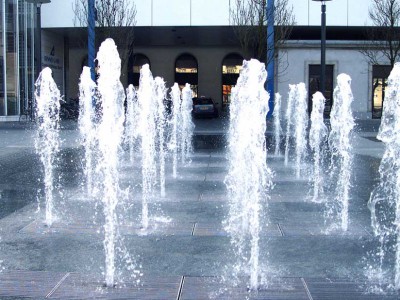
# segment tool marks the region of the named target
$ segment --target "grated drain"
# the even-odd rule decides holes
[[[178,295],[177,296],[177,300],[180,300],[181,296],[184,283],[185,277],[186,276],[182,276],[179,287]]]
[[[309,300],[313,300],[313,298],[310,292],[306,282],[305,282],[304,278],[301,278],[301,280],[306,291],[307,295],[309,299]]]
[[[193,228],[192,229],[191,236],[194,236],[195,228],[196,230],[196,223],[197,225],[196,221],[194,224],[193,222]]]
[[[54,287],[46,296],[45,298],[50,298],[56,291],[65,280],[68,276],[69,278],[70,273],[68,271],[68,273],[63,276],[63,277]]]
[[[277,226],[280,233],[283,238],[284,234],[284,233],[279,223],[277,223]]]

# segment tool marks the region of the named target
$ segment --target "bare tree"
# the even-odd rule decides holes
[[[368,40],[360,51],[364,55],[371,64],[376,65],[382,64],[382,61],[388,61],[392,67],[399,58],[400,54],[400,31],[398,27],[400,20],[400,0],[372,0],[372,5],[369,10],[369,17],[372,21],[374,27],[367,29],[366,36]]]
[[[275,0],[274,7],[274,11],[267,10],[267,0],[235,0],[231,13],[231,22],[234,26],[236,35],[240,43],[243,52],[246,58],[255,58],[268,64],[267,57],[267,50],[274,46],[267,44],[268,37],[266,28],[273,12],[274,14],[275,26],[274,39],[275,43],[275,48],[280,48],[290,34],[295,22],[293,12],[293,8],[289,5],[288,0]]]
[[[123,70],[132,53],[134,41],[134,27],[136,24],[136,6],[132,0],[96,0],[96,36],[100,36],[102,39],[109,38],[113,38],[118,48],[121,58]],[[86,27],[88,23],[88,0],[77,0],[73,3],[74,19],[75,25]]]

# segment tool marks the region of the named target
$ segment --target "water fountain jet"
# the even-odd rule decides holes
[[[278,93],[275,94],[274,103],[274,109],[273,113],[274,123],[274,134],[275,146],[275,150],[274,152],[275,156],[279,156],[281,154],[280,150],[281,138],[282,129],[281,124],[280,113],[281,115],[281,95]]]
[[[264,65],[256,60],[244,61],[237,84],[232,90],[230,109],[230,123],[228,137],[228,157],[229,165],[228,174],[225,180],[228,192],[229,206],[229,214],[226,229],[231,238],[231,243],[234,247],[239,262],[234,269],[234,276],[248,275],[251,279],[248,285],[251,290],[257,290],[259,285],[259,278],[261,271],[259,267],[259,236],[262,225],[261,214],[268,198],[267,192],[272,188],[272,174],[266,163],[267,156],[265,132],[266,128],[266,116],[268,112],[268,102],[269,96],[264,87],[264,83],[267,77],[267,73]]]
[[[304,83],[300,83],[296,85],[296,97],[294,103],[294,119],[293,123],[295,128],[295,155],[296,161],[295,159],[296,178],[299,179],[301,175],[302,167],[303,169],[306,153],[307,148],[307,144],[306,131],[308,126],[307,99],[307,93],[306,88]]]
[[[286,117],[286,131],[285,144],[284,165],[288,167],[289,158],[290,144],[290,140],[293,134],[292,131],[293,126],[294,126],[292,118],[292,115],[294,111],[294,105],[296,97],[297,92],[296,85],[289,85],[289,89],[288,100],[285,117]]]
[[[157,136],[155,103],[153,103],[154,81],[148,63],[142,66],[140,73],[140,81],[138,93],[138,102],[139,114],[138,131],[141,142],[142,172],[142,228],[147,230],[149,223],[149,212],[148,205],[153,195],[153,190],[156,183],[157,166],[156,165],[156,136]]]
[[[385,274],[383,265],[387,260],[388,253],[394,253],[395,259],[393,270],[394,275],[389,277],[389,285],[395,289],[400,291],[400,161],[400,92],[400,63],[396,63],[388,79],[388,84],[385,90],[385,95],[382,118],[377,138],[383,142],[385,146],[385,151],[379,167],[380,182],[371,194],[368,204],[371,214],[371,223],[374,233],[379,239],[380,246],[375,253],[374,259],[378,259],[378,283],[381,289],[384,282]],[[394,246],[390,245],[391,241],[394,241]]]
[[[313,96],[312,101],[313,105],[310,120],[311,118],[311,126],[309,134],[309,141],[310,147],[313,153],[313,166],[312,179],[313,193],[312,202],[320,202],[320,199],[324,192],[324,188],[323,185],[324,181],[323,174],[323,163],[324,159],[323,154],[324,145],[327,140],[328,130],[324,122],[323,116],[324,112],[325,104],[325,99],[322,93],[316,92]]]
[[[192,142],[192,138],[194,129],[194,125],[192,119],[191,113],[193,108],[193,100],[192,102],[193,94],[189,84],[187,83],[182,91],[182,102],[180,108],[181,122],[182,120],[181,127],[181,144],[180,148],[181,154],[181,159],[182,163],[187,163],[189,156],[193,152]]]
[[[346,74],[340,74],[337,78],[337,86],[334,91],[334,96],[332,109],[330,118],[331,124],[331,131],[328,140],[331,151],[331,174],[337,176],[335,197],[333,203],[327,203],[327,209],[325,213],[326,219],[334,219],[338,217],[340,225],[333,224],[333,227],[339,227],[344,231],[348,230],[349,218],[348,220],[349,195],[351,184],[351,178],[353,157],[352,152],[352,146],[350,142],[353,129],[355,125],[352,113],[351,106],[353,99],[350,83],[352,78]]]
[[[92,194],[93,184],[93,176],[96,156],[95,155],[96,139],[95,110],[94,101],[96,94],[97,87],[91,78],[90,67],[84,67],[80,79],[79,87],[80,93],[79,99],[80,107],[78,123],[84,149],[85,153],[85,159],[84,172],[86,180],[86,190],[88,195]]]
[[[35,148],[40,157],[44,170],[45,213],[45,223],[47,226],[51,226],[55,219],[53,190],[54,192],[54,167],[56,160],[56,156],[59,152],[59,123],[60,119],[59,116],[61,96],[56,84],[52,77],[52,72],[50,68],[44,68],[40,74],[35,84],[35,90],[37,126],[35,141]]]
[[[105,279],[107,287],[113,287],[115,283],[115,258],[117,235],[119,223],[116,211],[119,197],[119,183],[118,168],[120,149],[123,133],[125,116],[124,111],[124,105],[125,95],[123,87],[120,81],[121,67],[121,61],[115,44],[112,39],[107,39],[101,44],[97,57],[99,64],[99,69],[98,90],[100,95],[98,100],[101,107],[101,114],[99,124],[97,128],[99,157],[97,169],[99,178],[98,182],[103,204],[105,218],[104,231],[105,235],[104,242],[105,258],[106,262],[105,275]]]
[[[157,130],[158,140],[158,150],[159,164],[160,166],[159,171],[160,189],[160,193],[161,197],[165,197],[165,138],[166,116],[166,111],[164,101],[166,97],[166,93],[167,91],[164,80],[160,77],[156,77],[155,80],[155,91],[154,89],[155,104],[157,108],[156,117]]]
[[[169,148],[172,152],[173,162],[173,178],[177,178],[177,173],[178,153],[179,149],[180,131],[178,125],[180,122],[181,93],[179,87],[176,82],[171,89],[170,96],[172,103],[172,117],[170,122],[172,123],[172,131],[169,143]]]
[[[138,126],[139,114],[137,96],[137,92],[132,84],[128,86],[126,91],[127,99],[127,110],[126,114],[125,135],[125,141],[129,149],[129,154],[130,162],[132,163],[134,162],[135,152],[138,140],[138,129],[137,131]]]

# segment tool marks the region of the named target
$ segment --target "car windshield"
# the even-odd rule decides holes
[[[193,104],[196,105],[209,105],[213,104],[213,102],[211,98],[193,98]]]

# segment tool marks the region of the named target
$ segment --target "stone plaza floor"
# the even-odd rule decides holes
[[[225,148],[226,129],[227,123],[223,120],[196,120],[194,143],[195,149],[191,164],[178,166],[178,178],[173,179],[171,161],[167,160],[166,198],[155,197],[150,204],[150,229],[145,233],[140,230],[140,167],[138,163],[122,165],[120,172],[121,188],[126,191],[123,202],[119,233],[123,239],[122,252],[128,251],[140,273],[140,284],[128,279],[114,288],[104,288],[104,259],[101,209],[85,196],[82,174],[82,151],[74,122],[64,123],[61,135],[63,142],[56,173],[60,175],[56,193],[60,196],[55,205],[59,218],[50,229],[43,225],[43,204],[36,200],[42,198],[41,166],[33,146],[33,125],[28,123],[0,124],[0,299],[192,299],[350,299],[400,299],[400,294],[393,292],[385,295],[368,292],[371,282],[366,281],[365,272],[368,262],[368,253],[376,248],[378,244],[372,233],[367,203],[371,191],[378,181],[378,169],[384,146],[376,138],[379,123],[375,121],[359,122],[357,131],[352,141],[355,155],[350,205],[350,223],[348,232],[325,233],[324,204],[310,202],[310,187],[307,176],[296,180],[293,167],[285,167],[281,156],[268,155],[268,164],[275,174],[267,211],[262,218],[269,221],[260,238],[260,264],[268,285],[262,285],[258,291],[248,292],[245,278],[235,286],[229,279],[229,269],[236,261],[229,238],[222,225],[228,211],[228,203],[224,181],[228,165]],[[127,278],[129,271],[121,260],[120,278]]]

